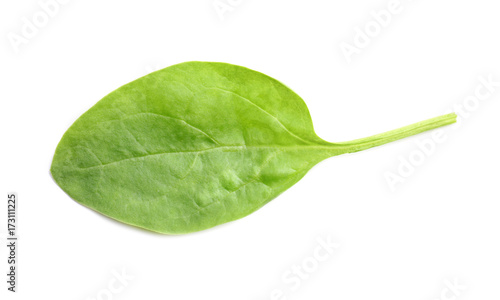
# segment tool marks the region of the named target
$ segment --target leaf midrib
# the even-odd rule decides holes
[[[236,146],[221,146],[204,149],[196,150],[192,150],[169,152],[164,152],[149,154],[141,156],[137,156],[123,159],[106,163],[102,163],[98,165],[89,167],[79,168],[77,169],[90,169],[101,168],[112,165],[118,164],[126,161],[130,161],[172,154],[194,153],[197,154],[214,151],[221,150],[238,150],[243,151],[249,149],[272,149],[277,150],[279,149],[296,150],[312,149],[317,150],[331,150],[334,146],[333,144],[330,146],[304,145],[300,146],[284,146],[280,145],[260,146],[248,146],[244,145]]]

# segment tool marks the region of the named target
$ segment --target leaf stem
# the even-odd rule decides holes
[[[394,141],[418,134],[423,132],[441,127],[447,125],[455,123],[457,116],[455,113],[448,114],[426,120],[394,130],[368,137],[347,142],[337,143],[337,145],[348,146],[343,153],[349,153],[361,151],[367,149],[385,144]]]

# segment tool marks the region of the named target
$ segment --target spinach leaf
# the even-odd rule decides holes
[[[244,217],[257,210],[301,179],[314,165],[328,157],[367,149],[455,122],[456,114],[450,114],[370,137],[342,143],[329,143],[315,134],[309,112],[303,100],[285,85],[263,74],[243,67],[222,63],[200,62],[186,62],[157,71],[123,86],[105,97],[80,117],[65,133],[56,150],[51,168],[52,176],[61,188],[76,201],[105,215],[125,223],[162,233],[175,234],[194,232]]]

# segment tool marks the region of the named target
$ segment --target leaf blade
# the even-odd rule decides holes
[[[245,68],[227,64],[191,62],[170,67],[154,73],[126,85],[105,97],[75,122],[62,139],[54,157],[52,173],[58,184],[75,200],[91,208],[120,221],[159,232],[172,234],[196,231],[240,218],[256,210],[295,183],[318,161],[330,155],[329,144],[317,137],[312,129],[312,121],[303,100],[287,88],[268,76]],[[296,124],[307,123],[306,130]],[[277,98],[269,100],[269,94]],[[240,86],[245,81],[245,89]],[[288,101],[278,101],[286,97]]]

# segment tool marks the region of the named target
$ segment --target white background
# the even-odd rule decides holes
[[[22,34],[23,18],[31,20],[41,9],[37,1],[0,1],[0,197],[0,233],[3,246],[6,234],[6,194],[13,191],[19,195],[19,293],[6,292],[7,248],[0,247],[1,299],[24,299],[270,299],[274,289],[281,289],[289,299],[444,299],[499,299],[500,266],[499,125],[500,93],[496,92],[488,99],[478,103],[461,124],[443,128],[446,138],[393,192],[383,175],[387,172],[398,174],[399,158],[407,159],[420,148],[415,144],[432,136],[428,133],[362,152],[332,158],[319,164],[297,184],[257,212],[241,220],[198,233],[173,237],[156,234],[117,223],[74,202],[55,184],[49,173],[52,155],[63,133],[79,116],[109,92],[156,69],[189,60],[220,61],[242,65],[266,73],[294,89],[307,102],[318,136],[330,141],[346,141],[390,130],[442,114],[473,95],[481,77],[500,80],[500,3],[489,0],[462,1],[400,0],[401,11],[348,62],[341,50],[341,42],[353,44],[357,28],[363,29],[375,18],[369,13],[387,9],[389,0],[327,1],[254,0],[230,1],[235,7],[220,18],[211,0],[174,1],[74,0],[65,4],[26,42],[14,48],[8,37]],[[308,276],[295,291],[281,277],[295,265],[311,260],[319,238],[337,240],[341,245]],[[109,294],[108,285],[122,269],[133,278],[117,293]],[[454,294],[448,287],[455,279],[462,287]]]

